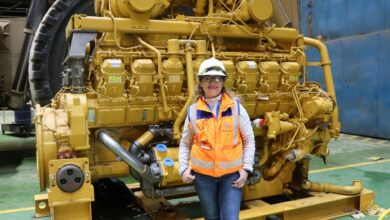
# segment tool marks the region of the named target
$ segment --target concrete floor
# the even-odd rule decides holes
[[[330,143],[331,154],[328,158],[328,164],[325,166],[320,158],[313,157],[311,163],[310,180],[318,182],[330,182],[342,185],[350,185],[353,180],[358,179],[363,181],[364,187],[375,191],[375,204],[386,209],[390,207],[390,142],[387,141],[342,134],[339,139]],[[0,220],[15,220],[34,219],[34,205],[33,196],[39,192],[38,181],[36,175],[36,169],[35,152],[34,147],[35,143],[33,137],[23,138],[18,138],[13,136],[0,134],[0,216]],[[379,218],[376,216],[367,216],[361,219],[367,220]],[[348,216],[337,219],[347,220],[353,218]],[[2,151],[1,149],[11,149],[9,148],[19,149],[11,151]],[[134,219],[148,219],[144,216],[140,216]],[[195,206],[193,210],[199,210],[199,206]],[[40,218],[45,220],[51,218]],[[198,217],[198,213],[193,216]]]

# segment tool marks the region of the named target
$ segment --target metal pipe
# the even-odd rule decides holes
[[[293,149],[288,153],[287,158],[289,158],[290,161],[294,162],[298,161],[302,159],[309,154],[312,150],[312,146],[309,144],[303,143],[300,148],[296,149]]]
[[[98,130],[97,132],[97,136],[100,141],[109,149],[116,155],[118,156],[130,166],[136,170],[139,174],[145,173],[148,168],[147,165],[143,164],[139,159],[129,153],[124,149],[123,149],[121,145],[117,142],[109,135],[103,130]]]
[[[152,127],[131,144],[129,150],[132,155],[138,158],[139,158],[139,154],[141,149],[153,140],[153,138],[160,136],[165,136],[169,138],[170,139],[172,139],[170,129],[156,127]],[[149,162],[149,157],[146,153],[144,156],[140,158],[141,161],[145,163],[145,162]]]
[[[141,155],[140,153],[142,148],[151,141],[154,137],[152,133],[148,131],[147,131],[131,144],[130,149],[129,147],[130,154],[138,158],[144,163],[148,162],[150,159],[149,155],[147,154]]]
[[[208,10],[208,16],[210,16],[214,14],[214,6],[213,8],[214,4],[213,0],[209,0],[208,3],[209,1]]]
[[[276,161],[277,162],[273,163],[271,167],[267,167],[262,170],[263,178],[267,180],[267,179],[271,179],[273,177],[277,174],[279,173],[286,161],[286,159],[282,158],[276,158]]]
[[[146,23],[141,23],[135,19],[123,18],[115,18],[75,15],[73,15],[69,23],[67,29],[67,36],[70,36],[70,31],[75,29],[80,30],[94,30],[98,32],[114,32],[114,26],[113,19],[115,19],[116,26],[116,30],[123,33],[146,34],[173,34],[190,36],[191,34],[199,36],[205,35],[204,31],[204,26],[203,22],[180,21],[164,20],[150,20]],[[261,33],[261,32],[250,33],[247,26],[239,25],[227,25],[220,26],[216,20],[215,24],[211,24],[207,26],[207,33],[212,37],[246,38],[258,39]],[[292,28],[283,28],[265,27],[261,29],[263,33],[267,33],[268,38],[274,40],[293,41],[297,40],[299,34],[297,30]],[[203,28],[198,28],[195,32],[194,29],[200,26]]]
[[[185,104],[181,110],[179,114],[174,123],[173,130],[173,138],[178,141],[181,137],[180,132],[180,126],[184,120],[186,116],[188,107],[190,106],[193,101],[195,93],[194,82],[194,78],[192,61],[192,57],[193,49],[190,42],[186,42],[185,45],[186,70],[187,74],[187,84],[188,98]]]
[[[137,40],[144,46],[152,50],[157,53],[157,55],[158,61],[157,59],[158,65],[158,77],[160,88],[160,92],[163,103],[163,112],[165,113],[169,112],[170,109],[168,108],[167,99],[164,86],[164,77],[162,73],[162,59],[161,52],[151,45],[142,40],[140,37],[137,37]]]
[[[155,182],[159,179],[159,175],[151,170],[149,166],[144,164],[135,156],[131,154],[124,149],[123,150],[122,146],[103,130],[98,130],[96,134],[97,139],[100,141],[110,150],[117,156],[121,158],[124,161],[132,168],[136,171],[145,179],[149,182]]]
[[[304,37],[304,43],[307,45],[313,46],[314,47],[319,51],[321,59],[321,63],[324,74],[324,79],[326,87],[326,91],[333,97],[336,102],[337,104],[333,78],[331,68],[331,62],[329,56],[328,51],[325,45],[320,41],[315,39]],[[333,137],[335,137],[339,136],[340,128],[339,118],[338,113],[338,106],[336,103],[336,105],[332,114],[332,121],[330,125],[330,131]]]
[[[356,195],[362,192],[363,188],[362,182],[358,180],[354,180],[352,184],[352,186],[346,186],[336,185],[329,183],[322,183],[324,184],[307,181],[301,186],[305,189],[313,191],[329,193],[333,193],[347,195]]]
[[[269,157],[269,144],[270,140],[268,139],[266,140],[265,141],[263,148],[263,152],[261,157],[259,161],[259,165],[260,167],[264,165],[267,161]]]

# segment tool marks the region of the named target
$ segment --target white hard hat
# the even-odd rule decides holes
[[[227,77],[227,75],[223,63],[217,59],[216,59],[213,57],[203,61],[200,66],[198,72],[198,77],[207,76],[222,76]]]

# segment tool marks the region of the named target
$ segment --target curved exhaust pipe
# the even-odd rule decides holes
[[[145,164],[134,155],[131,154],[124,149],[122,147],[119,143],[115,140],[104,130],[98,130],[96,133],[96,137],[110,150],[124,161],[132,168],[140,174],[145,181],[152,183],[156,183],[160,182],[161,176],[161,174],[160,169],[156,168],[157,169],[151,169],[150,166],[149,166]]]
[[[160,182],[162,177],[161,173],[161,169],[158,167],[157,163],[153,163],[149,166],[144,164],[143,160],[147,160],[147,157],[139,159],[138,155],[143,147],[150,142],[153,138],[163,136],[167,136],[168,138],[172,138],[172,133],[171,129],[168,129],[156,127],[152,127],[142,135],[132,144],[130,148],[130,152],[127,151],[115,140],[104,130],[99,130],[95,133],[97,138],[109,149],[116,155],[124,161],[139,174],[141,178],[137,180],[140,181],[141,189],[143,193],[146,197],[154,199],[158,199],[162,197],[174,197],[180,195],[187,195],[192,194],[196,191],[193,186],[189,186],[169,188],[162,189],[156,188],[156,183]]]
[[[149,143],[155,138],[160,137],[164,137],[164,136],[171,140],[173,140],[172,129],[162,128],[155,126],[151,126],[148,131],[147,131],[131,144],[130,149],[129,147],[130,154],[140,159],[143,163],[146,163],[150,162],[151,157],[147,154],[142,154],[141,151]]]

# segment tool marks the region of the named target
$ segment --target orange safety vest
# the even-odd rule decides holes
[[[226,94],[222,94],[222,98],[217,107],[218,118],[213,114],[203,99],[200,98],[196,103],[190,106],[187,113],[190,121],[189,127],[193,132],[193,144],[191,150],[191,154],[190,164],[192,169],[199,173],[211,176],[217,177],[237,171],[242,168],[243,153],[242,140],[239,130],[239,101],[231,98]]]

